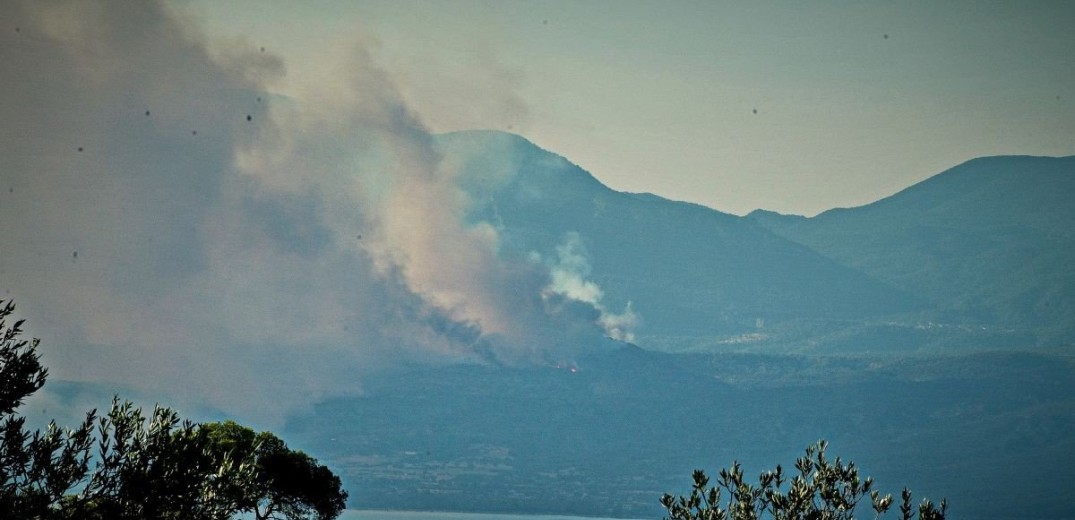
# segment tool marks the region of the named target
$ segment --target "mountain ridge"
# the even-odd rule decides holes
[[[748,215],[763,227],[814,249],[832,259],[925,297],[936,307],[935,318],[962,322],[1048,329],[1034,342],[1040,345],[1050,342],[1071,343],[1075,312],[1075,271],[1068,267],[1075,245],[1075,207],[1069,202],[1075,194],[1075,157],[1002,156],[972,159],[895,194],[865,206],[828,211],[811,218],[789,218],[759,211]]]
[[[659,515],[660,494],[688,489],[692,469],[715,471],[737,459],[748,472],[795,459],[803,447],[824,437],[835,452],[869,471],[883,493],[903,484],[930,498],[952,500],[952,514],[976,519],[1070,517],[1064,495],[1048,491],[1075,473],[1075,364],[1063,334],[1074,322],[1055,312],[1037,322],[1000,320],[969,307],[982,293],[968,292],[966,282],[943,280],[962,268],[961,258],[986,263],[1005,253],[1020,234],[993,234],[998,215],[983,224],[972,212],[983,193],[953,188],[946,177],[900,195],[867,219],[854,207],[818,219],[755,211],[744,218],[654,195],[617,193],[568,160],[520,139],[481,133],[437,140],[445,159],[458,168],[456,182],[470,198],[467,221],[493,225],[503,255],[527,255],[554,263],[566,236],[575,236],[587,279],[601,286],[605,306],[614,309],[631,300],[645,321],[637,346],[586,350],[570,366],[412,365],[364,380],[364,395],[326,399],[288,422],[286,431],[338,467],[361,507],[582,515],[643,518]],[[1048,259],[1070,252],[1066,242],[1050,245],[1048,238],[1066,233],[1046,226],[1012,254],[1027,270],[1017,272],[1005,264],[970,281],[1001,302],[1023,308],[1004,284],[1035,287],[1065,280],[1071,268]],[[987,161],[969,163],[970,176],[985,164],[1007,179],[1012,161]],[[923,288],[916,270],[934,274],[925,281],[945,284],[938,294]],[[953,206],[945,190],[971,193],[971,198]],[[1055,203],[1034,210],[1065,218]],[[911,211],[916,204],[938,208],[935,213]],[[1071,297],[1062,284],[1057,298]],[[1003,185],[989,193],[1020,187]]]
[[[526,255],[533,253],[552,259],[567,234],[579,235],[592,269],[592,278],[602,289],[611,309],[619,309],[632,301],[645,320],[648,333],[732,336],[755,331],[762,322],[773,320],[862,318],[867,313],[896,313],[915,309],[914,299],[742,218],[691,203],[671,201],[654,195],[620,193],[606,187],[583,169],[520,138],[510,138],[491,132],[450,134],[438,142],[444,155],[458,167],[457,182],[472,200],[468,220],[493,223],[501,237],[503,254]]]
[[[631,302],[645,320],[639,343],[650,348],[740,348],[845,349],[858,342],[917,348],[959,345],[999,347],[1069,344],[1075,335],[1075,275],[1064,263],[1075,243],[1075,206],[1066,202],[1075,191],[1075,157],[996,156],[972,159],[872,203],[853,208],[835,208],[812,217],[792,216],[758,209],[741,218],[695,203],[670,200],[655,194],[616,192],[568,159],[539,147],[522,136],[495,131],[467,131],[435,136],[440,151],[458,169],[457,182],[471,200],[469,220],[491,222],[500,232],[504,254],[554,256],[566,233],[577,233],[587,253],[593,277],[614,309]],[[948,329],[922,330],[929,324],[942,324]]]

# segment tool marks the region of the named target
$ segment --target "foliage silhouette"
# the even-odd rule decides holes
[[[16,413],[17,408],[46,382],[47,371],[40,363],[37,340],[20,340],[23,320],[8,324],[15,308],[13,302],[0,300],[0,518],[83,520],[187,519],[196,520],[224,520],[252,511],[258,519],[333,519],[341,513],[347,494],[340,489],[340,481],[331,471],[304,453],[293,451],[268,431],[257,435],[234,422],[200,425],[181,419],[175,411],[157,405],[148,417],[130,402],[114,398],[110,410],[102,416],[92,409],[77,427],[63,430],[51,421],[44,431],[28,431],[25,418]],[[235,438],[251,441],[237,448]]]
[[[667,511],[667,520],[754,520],[770,518],[776,520],[853,520],[856,505],[868,498],[876,519],[887,512],[892,504],[892,495],[881,496],[870,477],[862,479],[854,462],[849,461],[845,464],[839,457],[831,461],[824,455],[828,444],[822,440],[807,448],[805,456],[797,459],[795,465],[798,474],[788,479],[781,466],[761,474],[757,485],[746,482],[740,463],[735,462],[730,469],[721,469],[716,486],[709,486],[710,479],[701,469],[693,472],[693,485],[689,495],[676,497],[666,494],[662,496],[661,503]],[[917,510],[919,520],[945,520],[948,503],[943,499],[938,507],[927,499],[920,503]],[[911,520],[915,515],[911,492],[906,488],[902,491],[900,510],[901,520]]]
[[[229,457],[253,462],[257,475],[245,487],[233,489],[233,502],[244,504],[244,510],[253,511],[256,519],[284,518],[290,520],[313,518],[327,520],[337,517],[345,507],[347,492],[341,489],[340,479],[315,459],[302,452],[289,449],[283,441],[270,432],[256,433],[251,429],[231,421],[203,424],[201,429],[207,436],[211,450],[222,460]]]

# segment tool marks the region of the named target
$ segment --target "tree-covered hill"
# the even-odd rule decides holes
[[[1031,342],[1053,346],[1075,342],[1075,173],[1075,158],[1021,157],[987,157],[969,161],[887,198],[862,207],[831,210],[812,218],[792,217],[757,211],[748,217],[773,232],[807,246],[829,258],[929,302],[929,311],[924,316],[937,321],[1016,330],[1028,333]]]
[[[469,219],[495,225],[502,241],[502,255],[525,255],[535,252],[547,259],[556,259],[558,246],[576,236],[589,263],[591,279],[604,291],[608,308],[620,310],[630,301],[644,319],[644,335],[732,336],[756,331],[759,324],[803,320],[860,320],[875,316],[906,312],[919,308],[918,299],[768,231],[750,221],[693,204],[672,201],[653,195],[612,191],[570,161],[542,149],[519,136],[498,132],[462,132],[437,136],[441,151],[459,169],[457,181],[471,200]]]
[[[569,241],[586,260],[587,275],[603,291],[606,307],[616,311],[630,303],[643,320],[637,336],[640,346],[671,351],[726,350],[848,352],[899,350],[1018,348],[1069,345],[1075,340],[1075,209],[1075,158],[993,157],[969,161],[871,205],[828,211],[810,219],[759,211],[741,218],[693,204],[672,201],[653,195],[612,191],[576,165],[516,135],[490,131],[453,133],[437,136],[438,149],[456,172],[456,181],[469,198],[468,220],[493,225],[500,239],[502,255],[538,255],[544,262],[556,261],[559,248]]]

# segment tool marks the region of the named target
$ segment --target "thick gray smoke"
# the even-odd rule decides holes
[[[240,416],[272,421],[325,395],[360,391],[361,373],[401,361],[531,363],[559,362],[598,342],[608,316],[593,296],[560,286],[570,282],[541,262],[500,258],[496,228],[482,222],[463,225],[467,202],[417,114],[411,111],[388,75],[358,43],[330,82],[320,81],[292,98],[268,94],[287,72],[282,60],[253,47],[211,45],[193,24],[161,2],[5,1],[0,23],[0,292],[16,300],[33,333],[43,339],[45,360],[56,378],[114,382],[193,403],[205,402]]]

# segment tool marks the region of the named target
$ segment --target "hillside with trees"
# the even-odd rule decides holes
[[[621,310],[629,301],[644,323],[636,333],[637,344],[648,349],[668,351],[743,351],[841,354],[868,351],[956,351],[1069,346],[1075,337],[1075,272],[1068,266],[1075,243],[1075,211],[1069,201],[1075,190],[1075,157],[998,156],[969,160],[879,201],[859,207],[834,209],[811,218],[759,210],[743,217],[650,194],[623,193],[610,189],[579,166],[516,135],[492,131],[469,131],[437,135],[438,148],[459,171],[457,183],[470,199],[468,219],[493,225],[502,239],[502,255],[536,254],[551,259],[568,236],[573,238],[589,263],[591,280],[602,289],[607,307]]]

